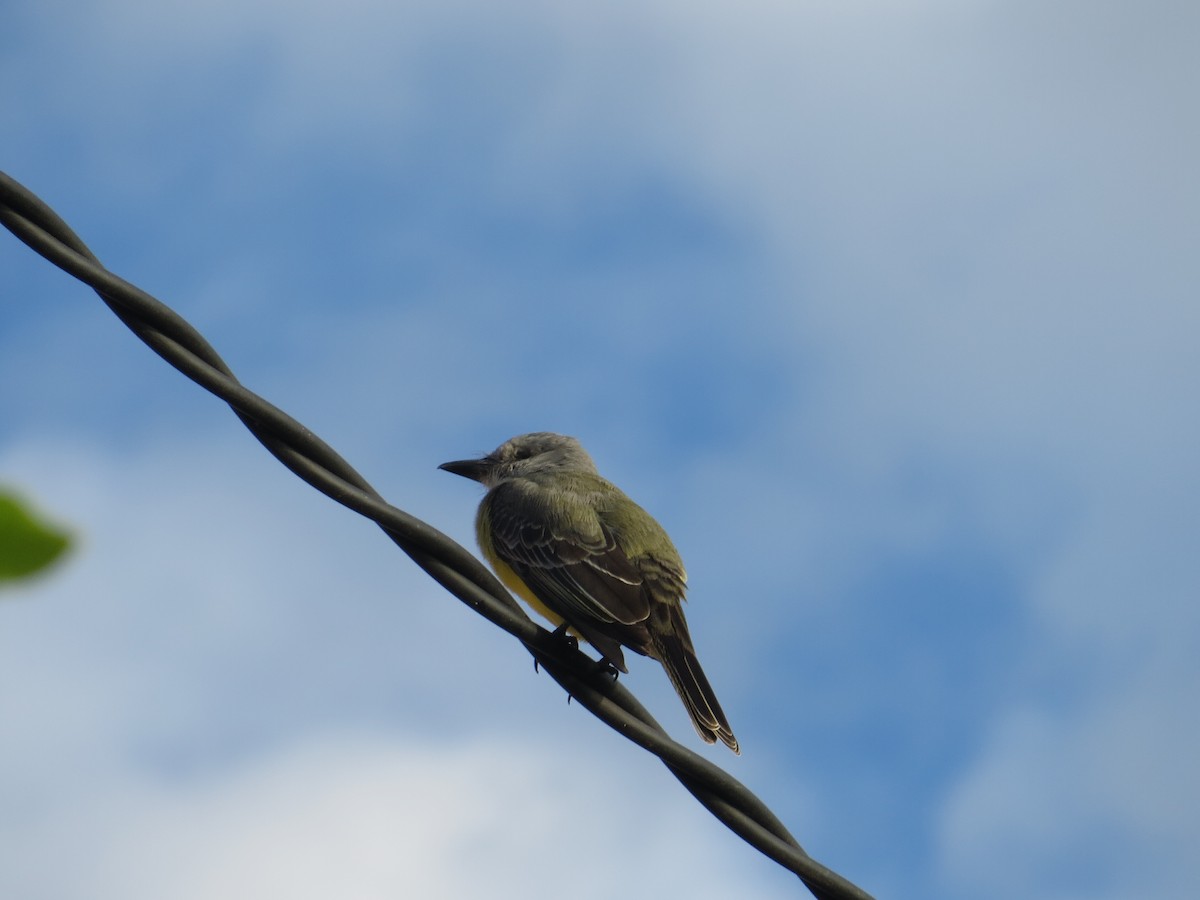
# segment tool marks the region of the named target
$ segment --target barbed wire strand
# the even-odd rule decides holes
[[[761,800],[721,768],[672,740],[631,692],[576,647],[533,622],[488,569],[474,555],[432,526],[387,503],[359,474],[326,443],[294,419],[242,385],[203,336],[165,304],[105,269],[86,245],[49,206],[8,175],[0,171],[0,223],[41,256],[94,289],[119,319],[158,355],[195,382],[226,402],[251,432],[277,460],[318,491],[373,521],[430,576],[465,604],[521,641],[539,664],[569,695],[617,732],[657,756],[696,799],[731,830],[768,857],[797,875],[818,900],[872,900],[866,892],[812,859]]]

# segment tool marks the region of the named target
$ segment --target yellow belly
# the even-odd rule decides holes
[[[528,587],[515,571],[486,548],[483,553],[503,584],[524,601],[536,612],[556,627],[563,623],[564,619],[545,606]]]

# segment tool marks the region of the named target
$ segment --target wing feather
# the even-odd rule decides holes
[[[487,497],[494,552],[509,565],[541,600],[572,624],[634,625],[648,619],[650,609],[643,576],[621,548],[614,535],[587,503],[555,504],[535,494],[542,489],[525,481],[498,485]]]

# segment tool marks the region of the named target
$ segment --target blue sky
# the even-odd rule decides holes
[[[1200,214],[1197,13],[1191,4],[863,2],[846,4],[519,3],[176,3],[11,3],[0,16],[1,167],[51,203],[114,271],[170,303],[210,339],[244,381],[328,439],[392,501],[470,545],[476,489],[435,469],[529,429],[577,434],[607,474],[664,522],[688,563],[696,644],[744,748],[741,758],[701,747],[658,667],[635,660],[627,684],[679,739],[708,753],[762,796],[815,856],[882,898],[1190,898],[1200,877],[1200,714],[1198,304]],[[567,703],[517,645],[441,593],[369,525],[318,496],[273,462],[223,407],[146,351],[86,289],[0,235],[0,476],[80,534],[78,554],[60,571],[0,605],[0,896],[71,898],[560,896],[796,896],[795,881],[717,826],[653,761]]]

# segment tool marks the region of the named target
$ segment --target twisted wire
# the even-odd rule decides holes
[[[8,175],[0,171],[0,222],[35,252],[95,290],[102,300],[148,347],[189,378],[226,402],[249,430],[275,458],[318,491],[376,523],[419,566],[455,597],[521,641],[537,662],[568,694],[613,729],[659,758],[693,796],[731,830],[768,857],[798,876],[818,900],[872,900],[867,893],[811,858],[762,801],[724,770],[672,740],[626,687],[601,672],[590,657],[532,621],[490,571],[475,556],[435,528],[387,502],[326,443],[294,419],[242,385],[204,337],[165,304],[105,269],[88,247],[49,206]]]

